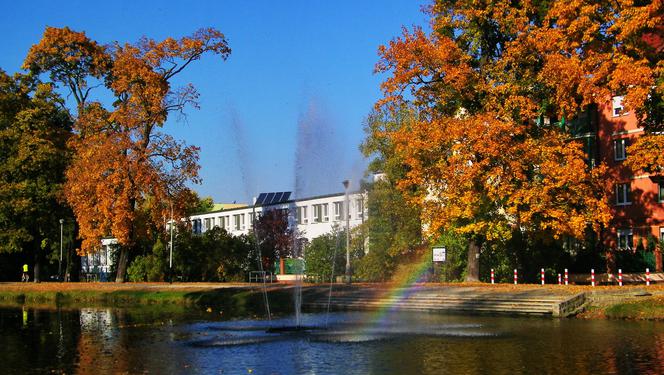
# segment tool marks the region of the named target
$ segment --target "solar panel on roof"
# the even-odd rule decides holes
[[[276,192],[270,203],[272,204],[276,204],[281,202],[281,198],[283,194],[283,192]]]
[[[269,193],[260,193],[256,201],[255,205],[272,205],[287,202],[291,196],[291,192],[273,192]]]
[[[264,204],[265,199],[267,195],[267,193],[260,193],[255,203],[256,205],[260,205]]]

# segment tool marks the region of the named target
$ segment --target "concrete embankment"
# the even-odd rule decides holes
[[[314,311],[327,308],[329,300],[332,309],[341,310],[393,309],[397,310],[471,314],[497,314],[560,317],[573,316],[579,313],[585,318],[664,319],[664,285],[618,287],[614,286],[591,287],[581,286],[485,284],[420,284],[408,287],[398,287],[387,284],[333,284],[331,296],[329,285],[305,285],[303,289],[304,308]],[[123,284],[107,283],[0,283],[0,305],[89,307],[94,306],[129,306],[164,305],[220,311],[233,316],[264,316],[263,287],[259,284],[237,283],[127,283]],[[283,315],[293,313],[293,284],[268,284],[267,291],[272,312]]]
[[[567,286],[549,285],[544,286],[531,284],[521,285],[498,284],[494,285],[479,283],[475,284],[431,284],[417,285],[405,288],[387,288],[379,286],[334,287],[332,294],[309,300],[308,306],[315,308],[326,307],[329,299],[332,309],[348,309],[352,310],[383,309],[460,313],[465,314],[494,314],[562,317],[578,316],[584,318],[606,318],[664,320],[664,285],[651,285],[647,287],[641,285],[592,287],[571,285]]]

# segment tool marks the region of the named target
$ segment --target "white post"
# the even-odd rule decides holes
[[[565,268],[564,272],[565,276],[564,274],[565,280],[565,285],[568,285],[569,279],[568,270],[569,269]]]
[[[594,269],[591,269],[591,284],[594,288],[595,284],[595,273]]]
[[[514,269],[514,285],[517,285],[518,281],[518,278],[517,269]]]
[[[558,285],[562,285],[562,280],[561,275],[562,274],[558,273]]]
[[[495,284],[495,276],[494,269],[491,269],[491,283],[492,285]]]
[[[622,271],[621,269],[618,270],[619,276],[619,286],[623,286],[623,282]]]
[[[646,268],[646,285],[649,286],[650,284],[650,273],[649,268]]]
[[[542,286],[545,285],[545,272],[543,267],[541,270],[541,284]]]

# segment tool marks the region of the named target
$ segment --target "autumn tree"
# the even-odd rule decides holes
[[[289,228],[288,214],[288,210],[276,209],[264,210],[257,218],[255,225],[256,225],[255,232],[261,253],[263,270],[271,270],[276,260],[295,255],[294,252],[298,239],[293,229]]]
[[[68,143],[74,154],[72,163],[67,172],[65,195],[75,214],[80,227],[79,235],[82,239],[82,253],[89,253],[97,248],[101,237],[111,235],[118,239],[120,247],[116,281],[124,281],[129,252],[150,227],[149,223],[159,223],[168,216],[172,207],[178,216],[184,212],[184,202],[190,203],[191,194],[185,185],[189,181],[198,182],[198,148],[186,145],[160,130],[171,112],[181,112],[188,106],[195,106],[198,95],[192,84],[177,89],[171,87],[171,80],[204,54],[216,54],[225,60],[231,52],[222,33],[213,29],[202,29],[190,36],[179,39],[168,38],[162,41],[145,38],[134,44],[115,44],[103,46],[78,31],[48,27],[40,42],[32,47],[24,63],[25,68],[36,74],[47,73],[52,81],[68,90],[75,101],[74,118],[74,135]],[[103,86],[114,100],[110,106],[104,104],[100,95],[96,101],[90,96]]]
[[[71,134],[71,124],[67,112],[62,109],[63,101],[53,90],[51,85],[41,83],[33,77],[21,75],[9,76],[0,69],[0,161],[0,244],[0,253],[24,252],[26,256],[34,258],[34,280],[39,281],[41,277],[40,272],[45,253],[59,235],[58,220],[68,216],[62,195],[65,171],[69,157],[66,143]]]
[[[546,41],[540,32],[562,17],[553,10],[564,6],[562,2],[526,2],[498,1],[482,3],[467,1],[438,1],[429,8],[432,32],[426,33],[423,29],[403,30],[402,35],[379,49],[381,58],[376,67],[376,72],[389,74],[381,86],[385,97],[376,106],[381,110],[397,114],[405,108],[416,114],[415,120],[377,134],[394,143],[394,151],[404,163],[406,174],[396,182],[401,191],[422,210],[422,219],[428,233],[433,235],[442,229],[451,229],[466,236],[469,242],[467,281],[478,280],[479,252],[485,241],[509,238],[514,230],[539,236],[564,236],[582,237],[588,228],[598,229],[609,220],[607,201],[599,182],[604,168],[588,169],[580,145],[568,140],[569,136],[556,123],[546,124],[536,120],[544,115],[571,118],[592,101],[578,99],[585,86],[577,87],[562,70],[555,80],[551,66],[561,59],[547,60],[548,54],[555,54],[553,50],[544,50]],[[574,64],[560,64],[571,69]]]

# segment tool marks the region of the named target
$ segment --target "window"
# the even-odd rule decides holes
[[[663,203],[664,203],[664,181],[658,183],[658,202]]]
[[[664,242],[664,227],[660,227],[660,241]]]
[[[313,221],[316,222],[320,223],[321,222],[325,222],[329,221],[328,210],[328,204],[315,204],[317,205],[313,205]]]
[[[356,204],[356,210],[358,220],[363,218],[364,208],[364,203],[363,198],[359,198],[361,199],[357,199]]]
[[[225,219],[225,229],[229,232],[231,227],[230,216],[226,216]]]
[[[300,224],[306,224],[308,223],[307,212],[307,206],[300,206],[302,207],[297,207],[297,223]]]
[[[223,219],[224,218],[220,216],[220,217],[217,218],[217,225],[215,225],[219,228],[223,228],[224,226]]]
[[[338,221],[342,220],[343,210],[343,202],[334,202],[334,220],[336,221]]]
[[[252,211],[251,213],[248,213],[248,229],[254,228],[253,227],[253,223],[255,219],[255,215]]]
[[[204,223],[205,225],[203,230],[206,231],[210,229],[211,227],[210,218],[206,218],[205,220],[204,218]]]
[[[625,250],[630,249],[630,251],[633,247],[633,234],[631,229],[622,229],[617,231],[617,243],[618,249]]]
[[[201,220],[199,219],[195,219],[193,220],[192,221],[192,229],[193,233],[198,234],[202,233],[201,226]]]
[[[244,215],[242,214],[236,214],[238,215],[233,215],[234,217],[234,230],[238,231],[243,230],[244,230]]]
[[[618,161],[621,160],[625,160],[626,158],[626,139],[616,139],[618,140],[614,140],[614,160]]]
[[[616,184],[616,204],[619,205],[626,205],[631,204],[631,194],[630,187],[629,183],[619,183],[621,184]]]
[[[613,117],[617,117],[625,114],[627,113],[623,113],[624,108],[623,105],[623,96],[614,96],[612,99],[612,110],[613,108],[612,115]]]

